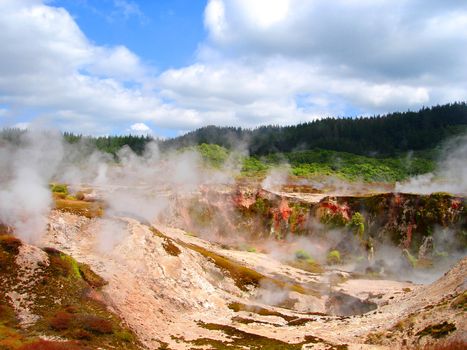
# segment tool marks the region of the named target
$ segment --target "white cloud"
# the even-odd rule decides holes
[[[383,113],[397,110],[416,109],[423,106],[465,99],[467,88],[463,83],[467,78],[467,65],[464,58],[467,54],[467,5],[451,0],[441,3],[433,0],[405,0],[395,3],[389,0],[334,1],[316,0],[276,0],[272,1],[222,0],[210,0],[205,11],[205,24],[210,37],[199,48],[199,61],[191,66],[164,72],[159,76],[164,95],[176,101],[178,105],[199,109],[230,111],[234,116],[227,120],[244,125],[278,122],[284,124],[307,120],[324,115],[346,114],[352,111],[366,113]],[[300,101],[308,104],[293,103],[297,95],[310,97]]]
[[[186,110],[181,110],[176,106],[164,104],[156,94],[143,88],[126,88],[124,82],[131,82],[143,87],[154,79],[139,58],[125,47],[103,47],[92,44],[84,35],[68,12],[63,9],[44,5],[38,1],[21,1],[5,0],[0,3],[0,41],[2,45],[0,59],[0,103],[9,107],[10,115],[15,111],[17,117],[33,114],[38,118],[64,129],[99,134],[124,130],[121,124],[151,119],[161,127],[183,128],[186,124],[192,127],[198,124],[190,120]],[[15,122],[15,118],[11,116],[7,119],[0,116],[3,125],[12,126]]]
[[[134,134],[151,135],[152,133],[152,131],[150,127],[143,123],[135,123],[130,126],[130,133]]]
[[[191,65],[167,70],[158,74],[139,57],[123,45],[111,47],[94,45],[84,34],[67,11],[37,0],[1,0],[0,5],[0,125],[12,125],[31,116],[67,130],[98,134],[104,134],[126,130],[151,125],[179,130],[187,130],[209,124],[253,126],[261,124],[291,124],[331,115],[343,115],[360,112],[367,114],[418,108],[422,106],[465,99],[467,74],[467,4],[452,0],[403,0],[396,2],[388,0],[210,0],[205,8],[204,23],[209,36],[200,44],[196,62]],[[133,1],[114,1],[123,16],[141,16],[141,12]]]

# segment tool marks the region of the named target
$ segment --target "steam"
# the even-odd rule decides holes
[[[151,223],[163,216],[170,216],[171,205],[176,197],[186,198],[198,194],[202,185],[231,184],[239,167],[229,160],[224,168],[216,169],[206,167],[200,154],[194,150],[176,151],[161,153],[156,143],[150,142],[141,156],[136,155],[129,147],[125,146],[117,153],[116,157],[96,150],[94,146],[85,141],[71,144],[65,142],[60,132],[32,130],[22,133],[19,139],[9,139],[5,133],[0,140],[0,223],[14,227],[17,236],[30,243],[38,243],[46,229],[47,217],[53,204],[52,195],[48,185],[52,182],[66,183],[72,193],[84,188],[92,189],[93,193],[88,196],[104,200],[108,206],[105,211],[107,216],[122,214],[144,220]],[[106,246],[111,247],[116,244],[104,234],[99,249],[106,250]],[[104,222],[103,231],[109,224]]]
[[[264,189],[271,191],[280,191],[282,186],[288,183],[288,181],[290,174],[290,164],[284,164],[277,167],[272,168],[268,173],[266,177],[261,184]]]
[[[289,291],[285,289],[278,288],[278,286],[272,282],[268,281],[264,283],[262,280],[256,294],[256,301],[263,304],[277,306],[287,300],[289,296]]]
[[[96,237],[97,243],[97,248],[101,253],[106,254],[111,253],[116,246],[128,236],[128,232],[125,224],[119,221],[106,219],[102,219],[100,223],[100,228]]]
[[[425,174],[413,177],[406,182],[396,184],[396,191],[400,192],[404,192],[428,194],[436,192],[446,192],[466,196],[467,194],[467,133],[449,141],[443,148],[441,159],[439,162],[437,172]]]
[[[15,228],[16,235],[29,243],[36,243],[46,228],[47,217],[52,201],[51,195],[48,185],[63,156],[63,147],[61,135],[57,132],[49,131],[33,131],[22,134],[17,145],[13,144],[4,138],[0,139],[0,222]]]

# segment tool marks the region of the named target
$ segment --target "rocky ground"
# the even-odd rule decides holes
[[[442,341],[456,340],[467,342],[466,301],[466,283],[467,258],[461,258],[449,271],[434,282],[426,285],[386,278],[383,274],[355,273],[345,265],[328,265],[284,258],[284,252],[300,249],[300,242],[280,240],[273,246],[279,251],[271,255],[270,237],[258,236],[242,242],[212,242],[204,229],[205,235],[186,229],[195,227],[193,220],[188,223],[183,218],[194,214],[188,207],[180,211],[178,219],[147,222],[134,215],[110,215],[95,217],[58,210],[51,211],[47,232],[38,246],[54,248],[88,267],[105,280],[105,284],[88,286],[88,291],[110,314],[104,317],[118,317],[117,324],[136,336],[124,342],[112,342],[96,336],[89,339],[78,339],[82,348],[127,348],[131,346],[149,349],[378,349],[416,348]],[[34,306],[40,280],[38,271],[46,269],[51,260],[50,252],[23,243],[15,255],[16,281],[9,284],[2,280],[0,294],[14,310],[19,321],[19,327],[26,331],[44,317]],[[270,200],[268,215],[275,219],[272,201],[278,200],[277,208],[280,215],[288,212],[283,200],[263,195]],[[238,192],[234,203],[245,205],[249,196]],[[77,340],[72,333],[57,340]],[[250,196],[250,206],[258,202],[259,196]],[[337,207],[346,210],[341,200],[335,199]],[[39,327],[35,333],[50,334]],[[291,212],[286,217],[289,229]],[[225,224],[237,228],[233,221]],[[222,195],[217,202],[222,203]]]

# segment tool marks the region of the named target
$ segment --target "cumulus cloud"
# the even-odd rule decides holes
[[[152,133],[152,131],[150,127],[143,123],[135,123],[130,126],[130,133],[135,134],[147,135],[151,135]]]
[[[37,118],[66,130],[97,134],[120,131],[113,129],[115,124],[149,120],[155,121],[162,127],[179,127],[185,124],[194,125],[187,118],[188,114],[176,106],[162,103],[157,94],[147,90],[145,86],[151,83],[152,76],[149,69],[141,62],[140,58],[123,46],[111,47],[96,46],[87,39],[69,13],[64,9],[45,5],[38,1],[21,1],[5,0],[0,3],[0,40],[2,44],[0,59],[0,105],[4,105],[8,111],[13,111],[18,118],[33,114]],[[2,118],[3,125],[12,126],[18,121],[11,115],[8,119]]]
[[[141,58],[123,45],[112,47],[94,45],[84,34],[67,11],[40,0],[5,0],[0,3],[0,38],[2,45],[0,60],[0,118],[2,126],[25,122],[24,116],[39,118],[67,130],[96,134],[118,132],[138,123],[152,124],[160,128],[187,130],[209,124],[255,126],[262,124],[291,124],[328,116],[381,113],[461,100],[467,96],[467,88],[461,83],[467,79],[467,65],[463,59],[467,53],[467,3],[451,0],[401,0],[396,3],[389,0],[336,1],[314,0],[209,0],[204,13],[204,22],[208,35],[200,44],[193,65],[170,69],[158,73]],[[141,11],[133,1],[115,1],[114,5],[129,16],[141,16]]]

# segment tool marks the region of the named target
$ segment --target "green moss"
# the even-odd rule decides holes
[[[70,256],[65,254],[61,254],[59,257],[70,265],[71,275],[74,278],[81,278],[81,275],[79,266],[77,261]]]

